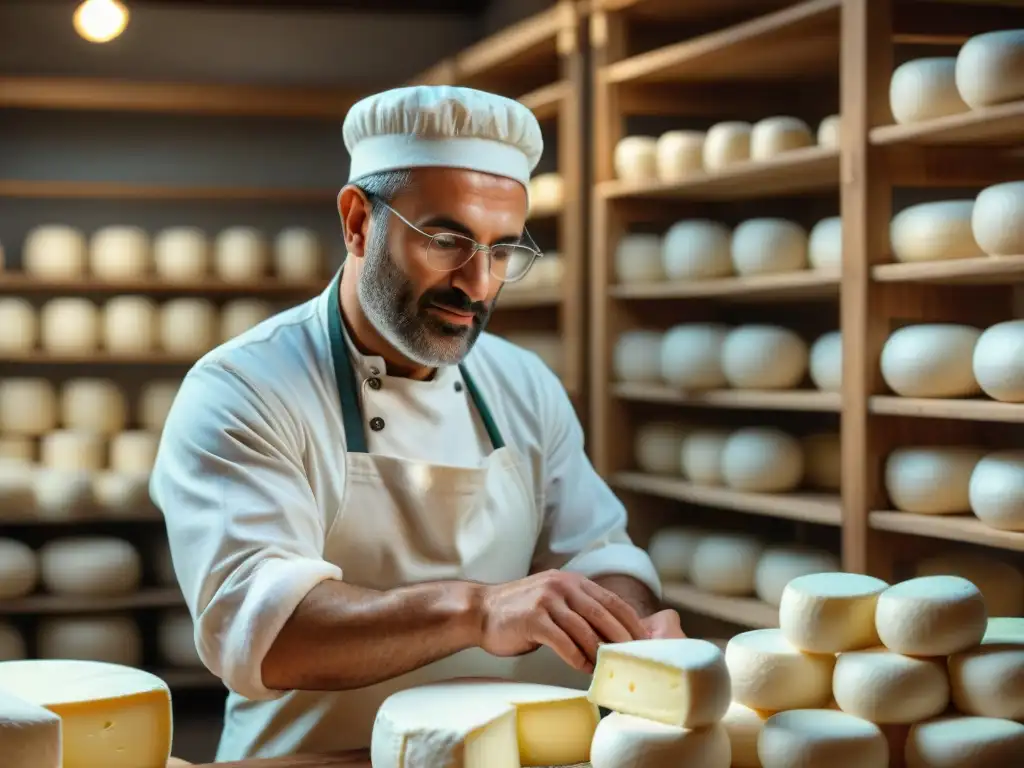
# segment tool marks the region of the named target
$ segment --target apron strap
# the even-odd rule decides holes
[[[328,329],[332,360],[341,408],[348,453],[368,453],[368,445],[358,395],[358,386],[354,369],[350,359],[343,329],[340,302],[340,290],[341,270],[339,270],[330,287],[328,298]],[[469,394],[480,415],[494,451],[506,447],[502,435],[484,398],[464,364],[460,364],[459,368]]]

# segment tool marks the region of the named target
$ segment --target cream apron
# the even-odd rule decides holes
[[[494,450],[476,468],[436,465],[369,453],[358,394],[361,383],[348,355],[338,301],[339,273],[331,289],[328,330],[347,444],[345,489],[342,504],[325,540],[324,559],[340,566],[346,583],[382,590],[420,582],[458,579],[497,584],[528,576],[542,520],[528,479],[525,460],[505,444],[496,422],[464,364],[460,369],[465,388],[484,425]],[[278,700],[255,702],[230,694],[218,760],[331,751],[368,747],[376,711],[386,697],[396,691],[427,682],[466,676],[512,678],[516,660],[496,657],[472,648],[390,681],[358,690],[337,692],[290,692]]]

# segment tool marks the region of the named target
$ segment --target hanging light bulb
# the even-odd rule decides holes
[[[87,41],[97,43],[104,43],[114,39],[121,34],[127,25],[129,16],[128,10],[123,3],[118,0],[85,0],[75,11],[73,19],[74,26],[79,35]]]

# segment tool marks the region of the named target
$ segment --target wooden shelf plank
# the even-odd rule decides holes
[[[150,588],[123,596],[97,597],[67,596],[42,594],[15,600],[0,601],[0,615],[93,613],[128,610],[180,607],[185,604],[179,588]]]
[[[160,296],[167,295],[200,294],[211,296],[257,298],[313,296],[323,291],[329,279],[291,283],[282,282],[272,278],[253,284],[227,282],[213,277],[201,281],[177,283],[162,281],[156,277],[116,282],[87,277],[77,280],[46,280],[22,273],[0,273],[0,294],[34,295],[89,294],[121,294],[128,293]]]
[[[702,392],[688,392],[660,384],[618,383],[612,386],[613,396],[632,401],[730,409],[771,410],[810,412],[839,412],[841,405],[841,393],[812,390],[718,390]]]
[[[957,285],[996,285],[1017,282],[1024,282],[1024,255],[1016,255],[1001,257],[986,257],[929,262],[879,264],[872,268],[872,276],[874,280],[882,282],[910,282]]]
[[[518,101],[531,109],[538,120],[547,120],[558,116],[562,103],[567,99],[571,92],[570,84],[565,81],[559,81],[536,89],[519,97]]]
[[[744,13],[763,13],[791,3],[793,0],[688,0],[684,3],[677,0],[590,0],[588,11],[621,12],[627,14],[629,18],[649,21],[681,23],[702,21],[713,18]]]
[[[841,503],[837,496],[807,493],[777,494],[762,494],[737,491],[728,488],[697,485],[678,478],[658,476],[635,472],[613,474],[611,481],[614,486],[621,489],[704,506],[725,509],[757,515],[834,526],[841,525]]]
[[[869,517],[869,523],[873,529],[981,545],[1015,551],[1024,552],[1024,532],[1006,531],[989,527],[972,515],[927,515],[913,514],[896,511],[872,511]]]
[[[675,199],[701,201],[728,201],[778,195],[818,192],[839,187],[839,156],[837,150],[815,146],[788,151],[770,160],[744,162],[715,173],[701,173],[684,182],[653,182],[641,183],[612,180],[599,183],[596,188],[599,195],[606,199],[632,198],[641,199]]]
[[[130,355],[115,355],[100,349],[90,353],[61,354],[38,350],[29,353],[19,354],[6,353],[0,354],[0,364],[7,365],[21,364],[26,365],[91,365],[118,366],[192,366],[201,356],[175,354],[157,351]]]
[[[144,512],[116,517],[105,517],[99,514],[79,517],[51,519],[44,519],[33,517],[8,517],[0,518],[0,528],[65,528],[73,526],[109,526],[163,523],[165,518],[158,512],[153,511],[148,513]]]
[[[242,187],[226,187],[140,184],[121,182],[79,181],[7,180],[0,180],[0,198],[53,199],[90,199],[168,201],[226,201],[282,203],[312,203],[331,204],[337,196],[337,190]]]
[[[871,143],[878,145],[938,145],[971,144],[988,145],[999,143],[1012,145],[1019,144],[1024,132],[1024,100],[1009,103],[907,125],[890,125],[874,128],[870,133]]]
[[[563,299],[561,286],[545,286],[533,288],[515,288],[510,286],[502,291],[496,308],[499,309],[545,307],[550,307],[560,305]]]
[[[840,273],[833,270],[813,270],[809,269],[781,274],[729,277],[714,279],[684,281],[680,280],[651,283],[618,284],[610,287],[609,293],[613,298],[626,299],[722,298],[729,299],[786,299],[808,297],[838,296],[840,283]]]
[[[1024,403],[1006,403],[985,399],[942,399],[908,398],[888,395],[874,396],[869,399],[869,411],[874,414],[929,418],[1011,423],[1024,423]]]
[[[758,599],[718,595],[706,592],[686,583],[671,582],[663,584],[663,595],[666,602],[676,607],[698,614],[753,628],[778,628],[778,609]]]

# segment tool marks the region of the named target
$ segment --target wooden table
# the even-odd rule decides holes
[[[264,759],[254,759],[235,762],[198,765],[193,768],[371,768],[368,750],[355,751],[331,755],[297,755],[288,757]]]

